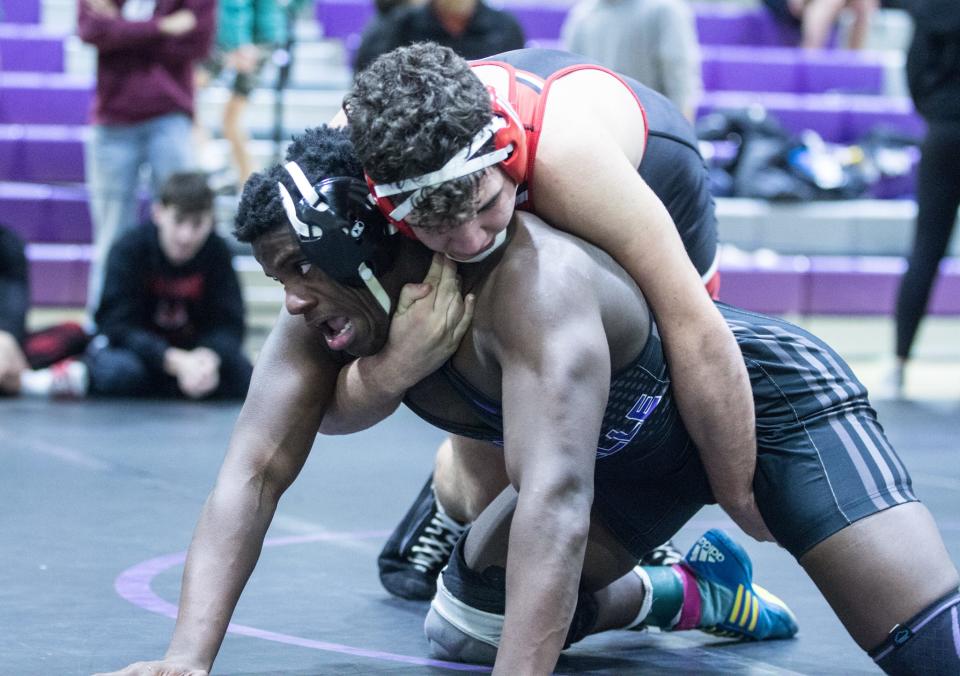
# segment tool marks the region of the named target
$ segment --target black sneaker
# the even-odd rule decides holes
[[[446,564],[455,545],[467,526],[459,523],[443,512],[435,497],[431,475],[416,500],[388,540],[378,558],[380,580],[385,589],[393,595],[410,600],[429,600],[433,598],[439,573]]]
[[[655,548],[643,556],[640,560],[639,565],[644,566],[669,566],[681,563],[684,559],[683,555],[674,545],[671,539],[665,543]]]

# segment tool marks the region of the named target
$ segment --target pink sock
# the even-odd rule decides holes
[[[681,579],[683,586],[683,601],[678,620],[671,630],[682,630],[695,629],[699,624],[701,617],[701,599],[695,576],[683,563],[672,565],[673,569]]]

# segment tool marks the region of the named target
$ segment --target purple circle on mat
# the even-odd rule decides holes
[[[460,671],[489,672],[490,668],[398,654],[335,643],[315,640],[256,628],[251,626],[232,623],[227,628],[228,633],[252,637],[284,644],[378,660],[449,669]],[[186,551],[161,556],[141,562],[123,571],[115,580],[114,587],[119,596],[133,604],[148,611],[176,619],[178,611],[177,606],[159,597],[150,586],[155,577],[171,568],[185,564]],[[382,531],[359,531],[355,532],[329,532],[309,535],[269,538],[264,543],[264,547],[275,547],[323,541],[346,540],[382,537],[387,534]]]

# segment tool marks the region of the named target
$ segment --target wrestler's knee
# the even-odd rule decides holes
[[[503,627],[505,597],[505,570],[492,566],[481,574],[467,568],[463,553],[465,537],[461,537],[437,583],[437,590],[424,623],[424,631],[430,647],[431,656],[438,659],[485,664],[493,664]]]
[[[437,659],[483,664],[493,664],[502,633],[505,607],[505,570],[498,566],[490,566],[481,573],[471,570],[466,564],[463,553],[464,535],[453,551],[449,564],[443,570],[437,584],[437,590],[424,623],[424,631],[430,647],[430,655]],[[598,608],[594,595],[581,590],[564,648],[590,634],[596,623]]]

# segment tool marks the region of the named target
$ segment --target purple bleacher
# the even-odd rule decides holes
[[[885,314],[893,311],[894,299],[899,280],[905,268],[903,259],[897,258],[873,257],[851,258],[839,257],[817,257],[811,260],[811,273],[809,279],[809,312],[815,314]]]
[[[15,182],[0,182],[0,219],[28,242],[89,244],[92,239],[91,221],[89,212],[87,189],[81,185],[55,185]],[[149,195],[144,191],[139,198],[139,219],[146,219],[149,215]]]
[[[315,17],[322,26],[324,36],[328,38],[335,38],[346,39],[352,35],[358,35],[375,14],[374,3],[370,0],[321,0],[315,4]]]
[[[924,134],[925,125],[907,98],[839,94],[801,94],[757,92],[708,92],[704,94],[698,112],[700,116],[719,110],[742,109],[760,105],[774,116],[789,132],[799,132],[805,129],[814,129],[827,141],[839,143],[850,143],[856,141],[871,129],[883,127],[918,138]]]
[[[896,257],[844,256],[782,256],[761,265],[749,260],[721,263],[721,295],[723,300],[739,307],[767,313],[794,313],[806,315],[888,315],[893,311],[898,284],[906,264],[904,259]],[[946,259],[941,263],[940,274],[931,298],[929,313],[937,315],[960,315],[960,260]]]
[[[819,93],[834,91],[865,94],[882,94],[884,85],[884,64],[877,54],[847,51],[825,51],[783,47],[703,46],[702,51],[702,71],[705,89],[709,91],[726,90],[765,92]]]
[[[764,8],[719,4],[700,4],[695,7],[697,28],[700,43],[704,45],[749,45],[784,46],[797,44],[799,37],[798,31],[782,25]],[[498,7],[514,14],[520,22],[528,40],[539,42],[555,40],[560,37],[560,29],[569,10],[565,3],[523,1],[497,3]],[[346,39],[359,34],[375,13],[372,2],[368,0],[323,0],[316,4],[315,17],[323,25],[325,37]]]
[[[93,83],[90,77],[48,73],[6,73],[0,73],[0,124],[54,124],[81,125],[87,122],[93,95]]]
[[[768,11],[762,7],[748,7],[741,5],[719,3],[715,4],[700,4],[695,6],[696,26],[700,45],[738,45],[777,46],[796,45],[799,41],[799,31],[783,25]]]
[[[90,243],[92,235],[86,188],[79,186],[57,186],[26,183],[0,182],[0,218],[26,241],[33,242],[68,243]]]
[[[20,24],[0,23],[0,68],[4,71],[42,72],[61,73],[64,69],[64,36],[39,26],[28,24]]]
[[[32,304],[39,306],[64,306],[83,307],[86,302],[86,292],[91,246],[81,245],[27,244],[27,255],[30,262],[30,290]]]
[[[559,38],[562,26],[569,11],[568,7],[558,5],[542,4],[504,4],[501,8],[515,16],[523,29],[525,38],[532,41],[541,40],[553,40]]]
[[[41,0],[0,0],[0,22],[19,23],[30,23],[35,24],[40,22],[41,10]]]
[[[809,314],[889,314],[893,312],[900,278],[906,267],[905,260],[898,258],[863,258],[819,257],[811,262]],[[960,262],[947,259],[941,263],[940,274],[933,291],[928,312],[932,314],[960,314]]]
[[[721,280],[721,297],[725,302],[754,311],[770,313],[802,313],[806,305],[807,291],[806,276],[809,264],[806,258],[801,256],[782,256],[766,264],[758,264],[751,260],[736,262],[723,261],[720,268]]]
[[[82,182],[84,178],[84,141],[88,128],[79,126],[47,125],[0,125],[0,181],[43,182]]]
[[[324,37],[344,39],[349,47],[355,45],[358,36],[369,21],[374,17],[375,11],[371,0],[323,0],[315,5],[315,17],[323,27]],[[501,8],[515,15],[523,28],[525,35],[529,40],[545,39],[555,39],[559,37],[561,27],[569,9],[565,6],[558,5],[527,3],[506,3]]]

